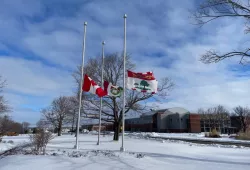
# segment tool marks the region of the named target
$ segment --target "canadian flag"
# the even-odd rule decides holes
[[[100,97],[102,97],[106,95],[106,94],[103,89],[99,86],[89,77],[85,74],[83,87],[82,88],[83,91],[93,93],[91,94],[96,94]]]

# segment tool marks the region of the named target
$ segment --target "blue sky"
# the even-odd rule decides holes
[[[54,97],[61,95],[72,95],[74,87],[74,81],[71,75],[72,71],[81,63],[81,58],[83,27],[84,20],[88,22],[86,48],[86,59],[93,57],[101,53],[101,41],[106,40],[105,52],[122,52],[123,40],[123,14],[127,13],[127,52],[131,54],[133,62],[137,63],[137,68],[139,72],[153,70],[158,79],[168,75],[176,83],[176,87],[166,101],[149,103],[160,108],[175,107],[175,106],[184,107],[191,111],[195,111],[200,107],[209,107],[221,104],[230,109],[238,105],[248,106],[249,102],[249,66],[238,66],[238,59],[231,59],[218,64],[204,65],[199,60],[201,54],[210,49],[215,49],[221,52],[245,48],[248,44],[248,35],[244,35],[244,20],[220,20],[212,22],[200,28],[191,24],[189,10],[194,9],[198,1],[166,0],[136,0],[117,1],[113,0],[106,1],[100,0],[21,0],[1,0],[0,5],[0,73],[7,81],[8,85],[5,90],[5,96],[13,108],[12,117],[18,121],[28,121],[34,124],[40,117],[40,109],[48,105]]]

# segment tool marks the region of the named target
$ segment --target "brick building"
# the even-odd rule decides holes
[[[188,122],[189,128],[188,126],[189,131],[187,132],[194,133],[200,133],[201,131],[201,122],[200,115],[196,114],[189,114],[189,121],[188,119],[189,123]]]
[[[140,116],[139,118],[126,119],[125,124],[125,130],[128,131],[133,131],[152,132],[184,132],[197,133],[201,131],[200,126],[200,119],[199,115],[195,114],[191,114],[188,110],[182,108],[176,107],[175,108],[163,109],[149,112]]]
[[[179,133],[177,132],[184,133],[193,133],[208,132],[215,128],[218,132],[223,133],[235,133],[239,132],[242,128],[238,116],[226,116],[222,119],[219,120],[210,115],[210,116],[191,113],[187,110],[179,107],[174,107],[176,108],[171,108],[151,111],[140,116],[141,117],[126,119],[125,122],[125,131],[136,132],[136,131],[141,132],[165,132],[174,133],[172,132]],[[113,123],[106,123],[102,124],[101,131],[113,131]],[[94,130],[98,131],[98,124],[92,124],[86,125],[86,124],[82,126],[82,129],[87,129],[91,131]],[[248,120],[250,121],[250,117]]]
[[[216,114],[201,114],[201,119],[200,123],[201,131],[204,132],[209,132],[213,129],[216,129],[218,132],[223,133],[237,133],[239,130],[238,125],[234,118],[233,117],[235,116],[231,116],[231,117],[227,114],[225,114],[222,118],[222,116],[218,118]]]

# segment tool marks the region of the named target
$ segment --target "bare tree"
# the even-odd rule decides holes
[[[8,115],[4,115],[6,116],[0,117],[0,134],[4,134],[9,131],[10,131],[11,127],[12,121]]]
[[[236,0],[207,0],[201,4],[195,12],[192,12],[192,16],[195,20],[195,24],[201,25],[201,26],[207,23],[220,18],[241,18],[245,20],[246,22],[245,27],[245,33],[249,33],[250,32],[250,28],[249,24],[250,20],[250,1],[248,0],[244,1]],[[245,62],[249,63],[250,52],[250,48],[246,48],[245,50],[239,51],[237,50],[221,54],[215,50],[211,50],[207,51],[201,58],[201,61],[206,64],[211,63],[215,63],[230,57],[240,57],[240,63],[242,64]]]
[[[9,132],[13,132],[18,133],[16,134],[22,133],[22,125],[20,123],[13,121],[8,115],[4,115],[6,116],[0,117],[0,134],[5,134]]]
[[[244,132],[246,132],[247,129],[250,125],[250,109],[246,107],[244,108],[240,106],[238,106],[234,108],[234,115],[238,116],[238,122],[239,122],[241,126],[241,130]]]
[[[49,121],[43,116],[43,117],[39,119],[39,120],[36,124],[36,128],[33,129],[33,132],[34,134],[39,132],[39,130],[49,131],[53,133],[55,129],[54,128],[53,124]]]
[[[207,110],[202,109],[204,108],[199,108],[197,112],[200,116],[201,120],[202,122],[203,120],[203,128],[205,133],[206,131],[206,125],[209,121],[210,117],[208,116],[210,116],[207,111]]]
[[[61,137],[62,128],[63,124],[65,124],[69,122],[69,121],[68,117],[72,107],[70,100],[70,98],[65,96],[61,96],[61,97],[54,99],[49,107],[42,110],[42,113],[47,122],[50,122],[56,129],[59,137],[60,135]]]
[[[218,105],[218,106],[213,108],[216,121],[217,124],[219,128],[219,131],[222,132],[222,128],[224,133],[225,133],[225,123],[229,123],[227,122],[230,118],[229,115],[229,111],[223,106],[222,105]]]
[[[1,93],[3,92],[3,88],[5,87],[6,83],[6,81],[1,79],[3,78],[0,76],[0,114],[7,112],[11,111],[10,110],[10,108],[6,101],[4,97]]]
[[[22,124],[18,122],[12,121],[11,127],[10,130],[12,132],[14,132],[18,134],[22,133]]]
[[[214,112],[214,108],[213,107],[211,108],[205,109],[205,110],[201,108],[199,109],[198,110],[198,114],[200,114],[202,122],[203,120],[204,122],[203,127],[205,131],[208,124],[210,129],[208,130],[211,131],[215,126],[215,120],[216,120]]]
[[[25,131],[27,131],[30,125],[30,123],[28,122],[22,122],[23,132],[26,133]]]
[[[122,121],[122,99],[118,97],[105,96],[103,98],[102,121],[108,122],[113,124],[114,140],[119,140],[119,134],[121,129]],[[123,57],[117,53],[113,53],[115,54],[110,54],[105,56],[104,73],[104,80],[108,81],[114,85],[121,85],[123,80]],[[154,98],[153,94],[141,93],[134,91],[125,89],[126,91],[126,102],[125,113],[126,115],[129,111],[144,112],[146,111],[145,102],[150,98]],[[85,118],[98,119],[99,108],[100,104],[99,98],[95,95],[87,93],[83,93],[83,111],[84,109],[83,115]],[[85,66],[84,72],[90,76],[94,81],[99,84],[101,83],[101,57],[91,58]],[[158,91],[159,91],[158,95],[162,97],[167,97],[168,93],[174,86],[173,82],[169,78],[165,78],[160,82]],[[73,75],[77,83],[79,90],[80,84],[80,79],[81,73],[79,68]],[[131,70],[135,68],[135,65],[130,61],[130,57],[128,55],[126,63],[126,69]]]
[[[198,114],[200,114],[202,122],[203,120],[204,122],[204,128],[205,130],[205,125],[208,124],[211,126],[209,127],[213,129],[217,127],[218,127],[220,132],[221,130],[222,132],[222,128],[224,133],[225,133],[225,124],[227,124],[229,119],[229,113],[227,109],[223,106],[219,105],[218,106],[209,108],[205,110],[201,108],[199,109],[198,110]]]
[[[71,133],[72,135],[75,128],[77,120],[77,113],[79,105],[78,98],[76,96],[72,96],[71,98],[70,96],[71,109],[69,113],[69,120],[71,123]]]

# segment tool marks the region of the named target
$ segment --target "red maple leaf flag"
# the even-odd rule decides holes
[[[98,95],[100,97],[102,97],[106,95],[106,94],[103,89],[99,86],[89,77],[85,74],[83,88],[82,86],[82,90],[86,92],[90,92],[90,93]]]
[[[127,87],[129,89],[136,90],[142,92],[151,93],[153,94],[157,92],[158,81],[155,78],[152,72],[140,73],[136,73],[128,70]]]

